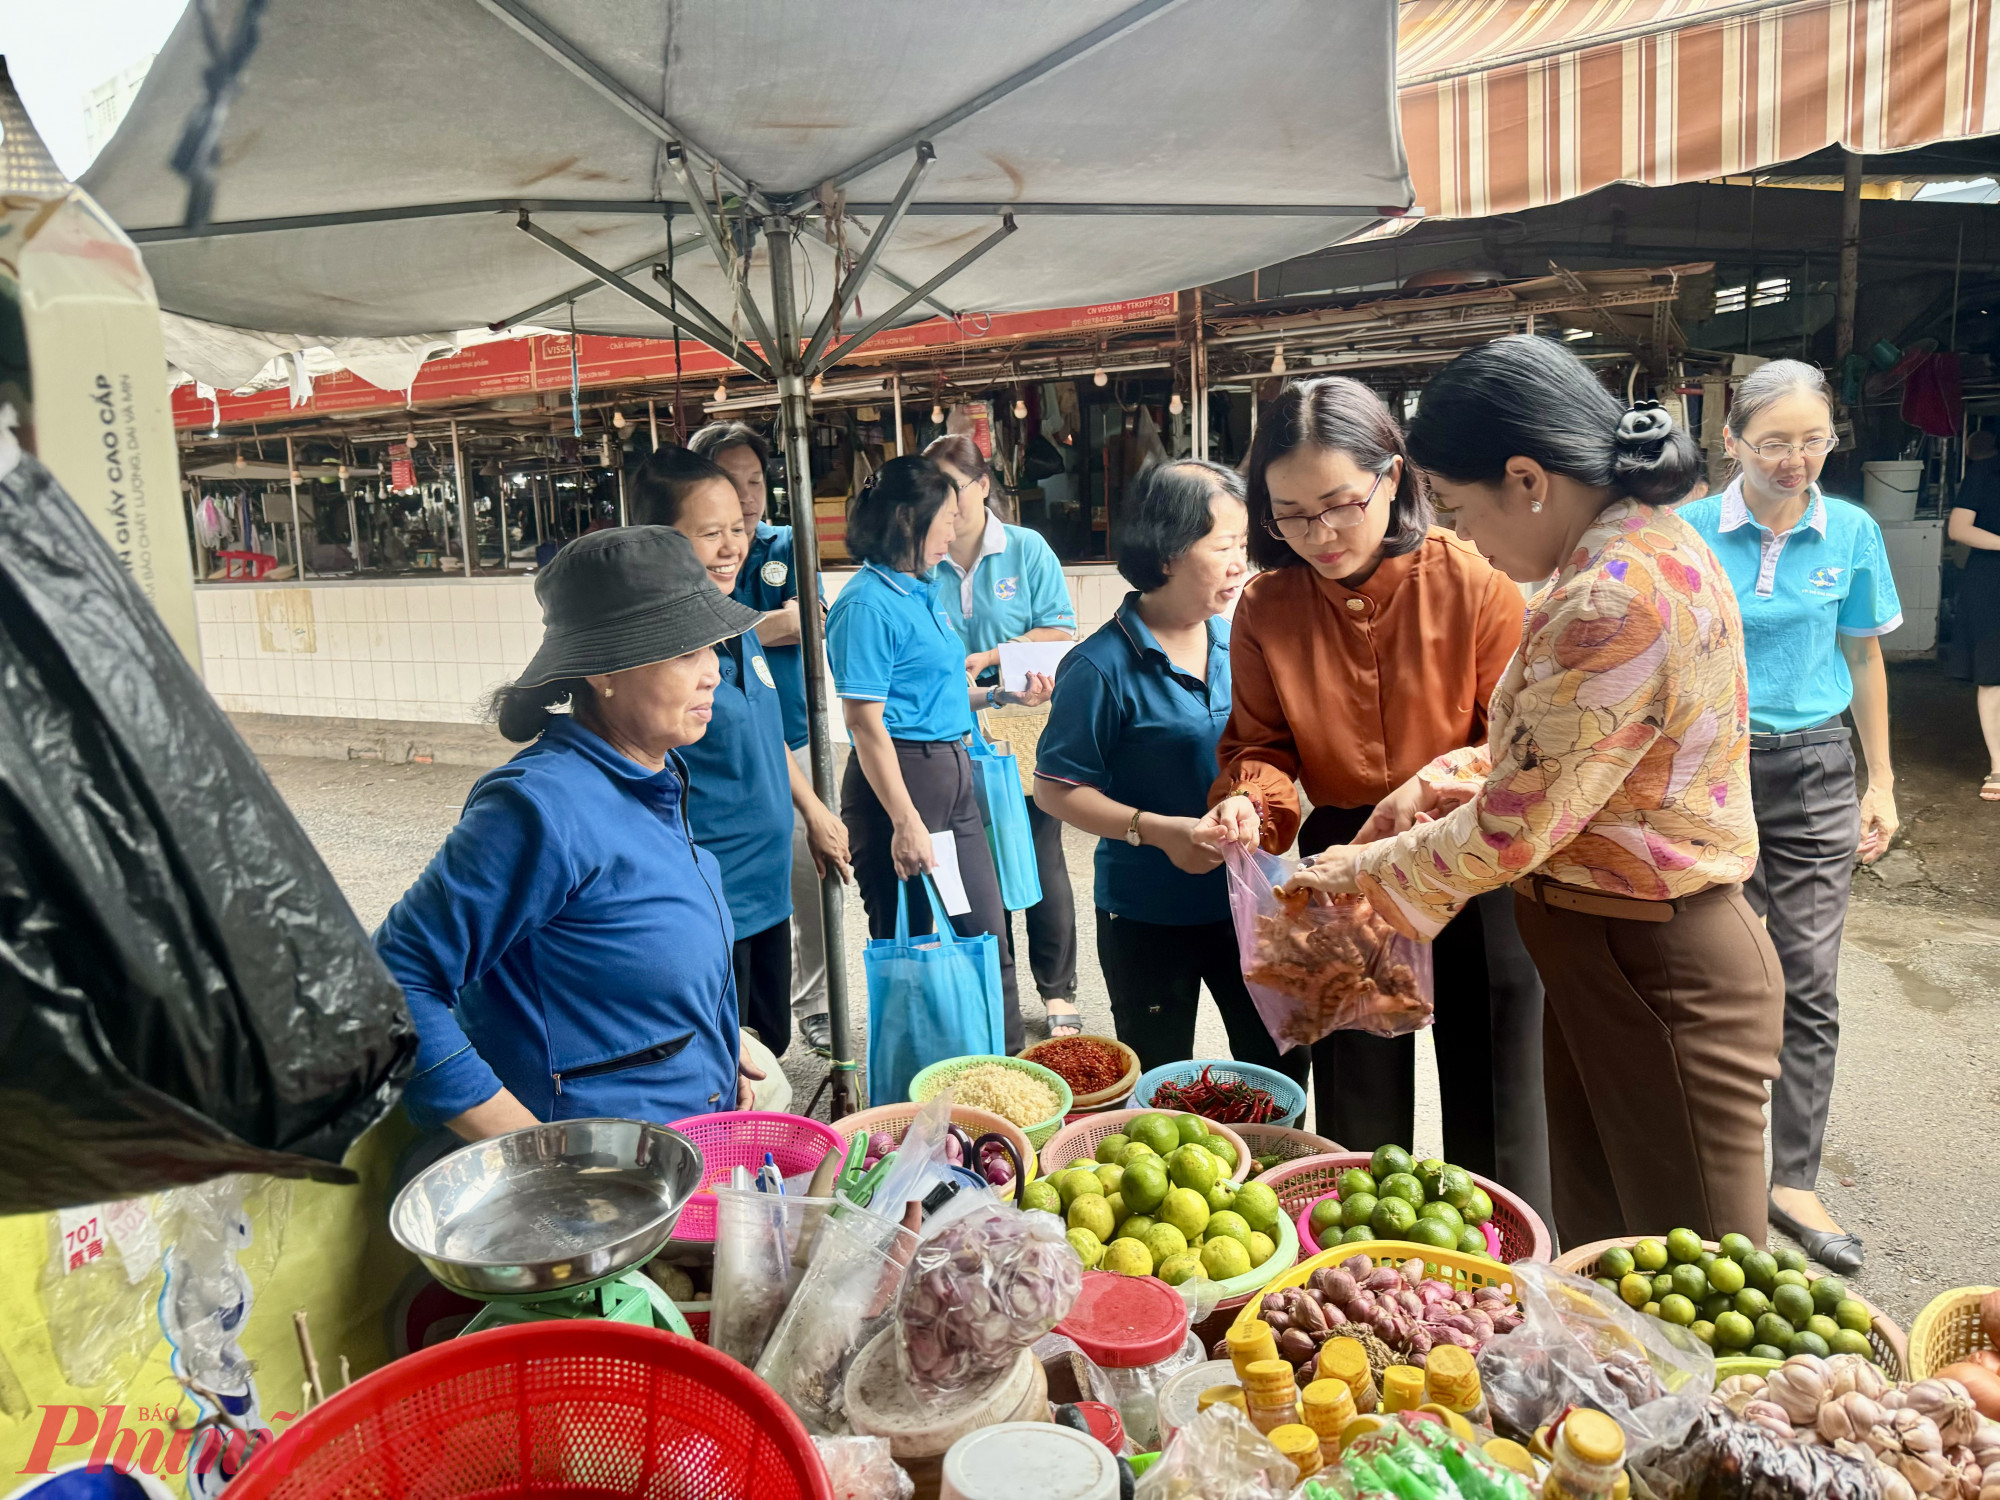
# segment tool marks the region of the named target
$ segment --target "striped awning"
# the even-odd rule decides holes
[[[1426,216],[1465,217],[1511,212],[1558,202],[1620,180],[1658,186],[1752,172],[1840,143],[1860,152],[1878,153],[2000,132],[2000,34],[1985,0],[1427,0],[1403,0],[1399,21],[1398,83],[1402,132],[1418,203]]]

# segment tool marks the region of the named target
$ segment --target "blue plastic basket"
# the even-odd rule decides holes
[[[1227,1059],[1197,1060],[1164,1065],[1144,1073],[1135,1085],[1129,1108],[1153,1108],[1153,1092],[1164,1082],[1189,1083],[1198,1079],[1205,1068],[1210,1069],[1212,1078],[1228,1081],[1241,1081],[1266,1090],[1271,1094],[1280,1113],[1264,1124],[1296,1128],[1302,1117],[1307,1101],[1307,1090],[1284,1074],[1258,1065]]]

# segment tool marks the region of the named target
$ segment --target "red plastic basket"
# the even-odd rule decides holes
[[[668,1495],[688,1500],[832,1500],[828,1478],[804,1427],[772,1390],[731,1359],[677,1335],[632,1325],[579,1320],[518,1325],[452,1340],[392,1363],[327,1400],[255,1457],[230,1486],[231,1500],[376,1500],[386,1496],[448,1500],[639,1500]]]
[[[846,1140],[825,1124],[794,1114],[750,1111],[709,1114],[672,1122],[670,1127],[690,1139],[701,1152],[704,1165],[704,1187],[690,1198],[674,1228],[673,1239],[687,1241],[714,1240],[716,1200],[708,1187],[728,1184],[733,1168],[740,1165],[755,1173],[769,1151],[780,1171],[787,1177],[813,1172],[829,1151],[845,1151]]]

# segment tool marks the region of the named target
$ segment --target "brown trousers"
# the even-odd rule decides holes
[[[1710,1240],[1734,1230],[1763,1245],[1766,1219],[1765,1110],[1768,1083],[1777,1075],[1785,987],[1776,953],[1738,886],[1725,886],[1682,900],[1672,920],[1662,923],[1588,915],[1547,906],[1525,895],[1516,895],[1518,929],[1545,982],[1544,1081],[1556,1227],[1565,1248],[1624,1235],[1661,1235],[1683,1225]]]

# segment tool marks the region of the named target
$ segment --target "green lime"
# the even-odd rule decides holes
[[[1128,1237],[1119,1237],[1105,1247],[1101,1269],[1115,1274],[1141,1277],[1151,1275],[1154,1267],[1152,1256],[1144,1243]]]
[[[1810,1263],[1808,1257],[1800,1250],[1788,1246],[1775,1252],[1775,1259],[1779,1270],[1790,1270],[1804,1273],[1809,1270]]]
[[[1414,1164],[1408,1152],[1399,1146],[1384,1145],[1375,1149],[1372,1155],[1370,1169],[1378,1181],[1387,1175],[1411,1172]]]
[[[1190,1188],[1176,1187],[1167,1193],[1156,1216],[1159,1221],[1171,1224],[1191,1240],[1204,1232],[1210,1218],[1210,1211],[1203,1196]]]
[[[1344,1242],[1345,1233],[1340,1226],[1335,1225],[1318,1234],[1311,1236],[1311,1243],[1320,1251],[1329,1250]],[[1372,1232],[1364,1227],[1361,1232],[1364,1237],[1372,1237]]]
[[[1811,1283],[1809,1288],[1815,1308],[1818,1312],[1831,1315],[1841,1302],[1849,1297],[1848,1288],[1838,1276],[1826,1275]]]
[[[1621,1278],[1636,1269],[1635,1260],[1630,1249],[1622,1246],[1612,1246],[1599,1257],[1598,1268],[1603,1275],[1615,1278]]]
[[[1105,1137],[1098,1145],[1095,1155],[1096,1162],[1108,1164],[1121,1162],[1124,1152],[1130,1143],[1129,1138],[1120,1132]]]
[[[1713,1346],[1715,1342],[1715,1326],[1713,1322],[1705,1319],[1699,1319],[1690,1325],[1690,1331],[1705,1344]]]
[[[1469,1225],[1460,1231],[1454,1248],[1461,1254],[1485,1256],[1489,1254],[1485,1237],[1478,1228]]]
[[[1136,1159],[1147,1157],[1157,1157],[1161,1155],[1145,1142],[1131,1141],[1120,1156],[1120,1163],[1128,1166]]]
[[[1148,1113],[1139,1116],[1128,1123],[1126,1133],[1132,1141],[1145,1145],[1162,1156],[1169,1155],[1182,1144],[1179,1130],[1173,1118],[1161,1113]]]
[[[1615,1295],[1619,1293],[1619,1281],[1608,1276],[1600,1276],[1594,1278],[1597,1284]]]
[[[1718,1259],[1707,1268],[1707,1275],[1710,1287],[1716,1292],[1734,1295],[1747,1284],[1743,1267],[1735,1260],[1724,1257]]]
[[[1224,1211],[1211,1214],[1203,1231],[1209,1241],[1219,1237],[1233,1238],[1247,1248],[1251,1231],[1247,1222],[1240,1214],[1233,1211]]]
[[[1236,1184],[1228,1178],[1221,1178],[1204,1196],[1212,1212],[1217,1212],[1233,1209],[1236,1205]]]
[[[1172,1185],[1165,1159],[1156,1156],[1127,1159],[1120,1185],[1121,1195],[1127,1207],[1137,1214],[1151,1214],[1161,1204]]]
[[[1723,1236],[1719,1242],[1722,1255],[1739,1263],[1756,1250],[1754,1244],[1746,1235],[1732,1232]]]
[[[1652,1280],[1642,1273],[1634,1272],[1623,1277],[1618,1284],[1619,1295],[1627,1305],[1637,1308],[1645,1306],[1652,1298]]]
[[[1708,1295],[1709,1288],[1708,1279],[1699,1266],[1691,1263],[1684,1263],[1674,1267],[1671,1277],[1674,1292],[1696,1304]]]
[[[1344,1199],[1360,1193],[1378,1197],[1376,1180],[1371,1174],[1360,1168],[1348,1168],[1341,1172],[1336,1185],[1340,1196]]]
[[[1232,1237],[1211,1235],[1205,1241],[1200,1253],[1203,1269],[1211,1280],[1223,1281],[1248,1274],[1252,1268],[1251,1256],[1245,1243]]]
[[[1805,1331],[1811,1332],[1830,1344],[1833,1337],[1842,1330],[1832,1317],[1824,1314],[1815,1313],[1805,1321]]]
[[[1210,1133],[1207,1122],[1199,1116],[1191,1113],[1185,1113],[1173,1117],[1180,1141],[1184,1144],[1196,1142]]]
[[[1379,1198],[1397,1197],[1405,1200],[1414,1208],[1421,1207],[1425,1201],[1424,1191],[1421,1182],[1412,1173],[1393,1173],[1379,1179]]]
[[[1094,1173],[1107,1196],[1119,1193],[1124,1171],[1123,1165],[1115,1164],[1103,1164],[1096,1168]]]
[[[1648,1301],[1641,1310],[1647,1317],[1660,1318],[1661,1304],[1657,1301]]]
[[[1197,1144],[1181,1145],[1167,1158],[1170,1177],[1176,1187],[1191,1189],[1205,1195],[1215,1184],[1219,1175],[1216,1158]]]
[[[1471,1174],[1456,1166],[1447,1166],[1440,1177],[1438,1196],[1468,1214],[1479,1199],[1474,1195],[1485,1196],[1473,1181]],[[1491,1215],[1490,1198],[1486,1202],[1486,1217]]]
[[[1456,1233],[1468,1227],[1460,1211],[1447,1202],[1440,1200],[1424,1204],[1419,1210],[1418,1215],[1419,1219],[1434,1219],[1446,1224]]]
[[[1726,1349],[1739,1350],[1746,1348],[1754,1341],[1755,1333],[1751,1320],[1738,1312],[1728,1312],[1715,1320],[1715,1341],[1718,1346]]]
[[[1766,1343],[1759,1343],[1752,1346],[1747,1352],[1751,1357],[1776,1361],[1781,1361],[1786,1357],[1783,1349]]]
[[[1124,1204],[1121,1194],[1114,1193],[1108,1195],[1106,1200],[1112,1211],[1115,1222],[1122,1225],[1130,1215],[1129,1211]]]
[[[1751,1287],[1767,1293],[1773,1288],[1778,1268],[1774,1258],[1766,1251],[1753,1251],[1741,1260],[1745,1273],[1747,1284]]]
[[[1851,1297],[1838,1302],[1832,1315],[1838,1328],[1866,1335],[1872,1324],[1872,1318],[1868,1307],[1860,1301]]]
[[[1668,1234],[1666,1243],[1669,1256],[1677,1263],[1693,1263],[1704,1250],[1700,1237],[1691,1230],[1683,1227],[1674,1229]]]
[[[1087,1229],[1070,1228],[1066,1235],[1067,1241],[1086,1269],[1093,1269],[1099,1266],[1104,1258],[1105,1246]]]
[[[1102,1186],[1092,1171],[1078,1168],[1064,1170],[1054,1179],[1065,1210],[1080,1196],[1105,1196]]]
[[[1340,1210],[1340,1220],[1344,1227],[1353,1227],[1371,1222],[1379,1200],[1373,1194],[1359,1193],[1339,1200]]]
[[[1484,1224],[1494,1217],[1494,1206],[1491,1198],[1485,1190],[1475,1185],[1470,1196],[1470,1202],[1458,1205],[1469,1223]]]
[[[1026,1209],[1044,1211],[1059,1215],[1063,1214],[1064,1208],[1059,1191],[1055,1183],[1045,1178],[1038,1178],[1026,1185],[1021,1194],[1021,1206]]]
[[[1871,1360],[1876,1357],[1867,1335],[1858,1331],[1840,1327],[1827,1343],[1834,1354],[1852,1354]]]
[[[1809,1330],[1799,1330],[1784,1346],[1787,1357],[1809,1353],[1825,1359],[1831,1352],[1828,1342],[1818,1334]]]
[[[1098,1163],[1092,1158],[1074,1158],[1064,1170],[1094,1170]]]
[[[1723,1313],[1734,1309],[1734,1302],[1730,1295],[1719,1292],[1713,1292],[1701,1302],[1700,1307],[1702,1317],[1711,1323]]]
[[[1412,1243],[1439,1249],[1456,1249],[1458,1231],[1439,1219],[1419,1217],[1404,1236]]]
[[[1780,1269],[1774,1279],[1774,1286],[1791,1285],[1809,1289],[1811,1284],[1809,1277],[1803,1271],[1791,1269]]]
[[[1233,1171],[1237,1162],[1237,1149],[1228,1139],[1218,1134],[1213,1133],[1200,1137],[1196,1143],[1222,1163],[1225,1171]]]
[[[1406,1239],[1410,1230],[1416,1221],[1416,1208],[1403,1198],[1386,1196],[1379,1199],[1369,1224],[1379,1238],[1398,1240]]]
[[[1311,1231],[1316,1238],[1325,1228],[1342,1223],[1345,1207],[1339,1198],[1324,1198],[1315,1203],[1310,1211],[1308,1222]]]
[[[1377,1236],[1371,1225],[1358,1225],[1345,1228],[1339,1239],[1339,1243],[1344,1244],[1364,1243],[1375,1240]]]
[[[1254,1230],[1275,1236],[1282,1209],[1276,1192],[1267,1185],[1250,1181],[1237,1189],[1234,1195],[1234,1206]]]
[[[1706,1275],[1716,1260],[1720,1258],[1716,1252],[1704,1249],[1694,1262]]]
[[[1160,1265],[1157,1273],[1160,1279],[1168,1284],[1177,1286],[1189,1281],[1204,1281],[1209,1279],[1199,1253],[1189,1250]]]
[[[1434,1199],[1439,1198],[1439,1186],[1442,1175],[1448,1164],[1437,1158],[1427,1158],[1417,1163],[1414,1170],[1425,1190],[1427,1198]]]
[[[1803,1325],[1813,1312],[1813,1299],[1805,1288],[1787,1284],[1780,1284],[1775,1288],[1771,1298],[1772,1311],[1795,1327]]]
[[[1660,1241],[1652,1239],[1642,1239],[1632,1249],[1636,1269],[1650,1274],[1661,1271],[1668,1264],[1669,1254],[1666,1248]]]
[[[1651,1279],[1654,1300],[1659,1300],[1675,1291],[1674,1278],[1670,1272],[1661,1272],[1654,1275]]]
[[[1252,1268],[1263,1266],[1276,1252],[1276,1243],[1270,1235],[1254,1230],[1249,1237],[1248,1245]]]
[[[1681,1326],[1691,1326],[1696,1320],[1696,1309],[1694,1303],[1686,1296],[1676,1293],[1668,1296],[1660,1301],[1660,1316],[1665,1322]]]
[[[1117,1226],[1113,1210],[1107,1199],[1101,1195],[1081,1195],[1074,1198],[1067,1211],[1067,1223],[1070,1228],[1086,1229],[1101,1241],[1110,1241]]]
[[[1188,1248],[1187,1236],[1171,1224],[1155,1223],[1146,1233],[1141,1241],[1147,1248],[1155,1265],[1162,1264],[1174,1256],[1185,1252]]]
[[[1773,1310],[1771,1300],[1764,1292],[1749,1286],[1735,1295],[1734,1302],[1735,1310],[1747,1318],[1754,1320]]]
[[[1788,1321],[1773,1311],[1756,1320],[1755,1331],[1758,1341],[1783,1347],[1788,1345],[1797,1330]]]

